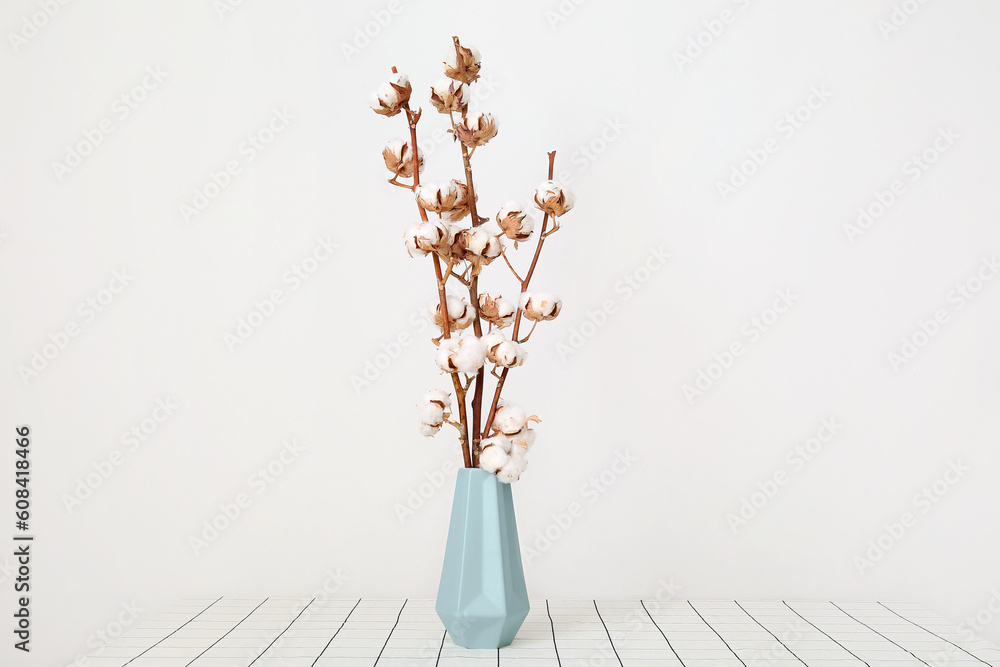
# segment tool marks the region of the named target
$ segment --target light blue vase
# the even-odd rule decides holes
[[[466,648],[500,648],[511,643],[528,613],[529,605],[522,566],[510,485],[500,482],[495,475],[480,469],[460,468],[458,474],[442,574],[435,608],[453,641]]]

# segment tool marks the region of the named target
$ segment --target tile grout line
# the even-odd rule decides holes
[[[640,598],[640,603],[654,625],[663,637],[666,642],[667,642],[668,646],[680,662],[682,667],[687,667],[666,636],[664,632],[652,617],[650,612],[645,606],[643,601]]]
[[[548,599],[545,600],[547,614],[550,622],[550,626],[552,634],[552,638],[558,665],[561,667],[561,661],[558,650],[558,646],[557,646],[553,620],[550,612],[549,603]]]
[[[943,637],[924,627],[912,620],[903,616],[883,603],[877,601],[877,603],[900,618],[908,622],[938,638],[958,648],[974,658],[978,661],[991,666],[992,664],[980,658],[961,646]]]
[[[438,667],[443,649],[443,645],[445,641],[447,634],[447,630],[445,630],[442,635],[441,643],[439,647],[439,652],[438,650],[437,658],[435,663],[435,667]]]
[[[270,643],[248,666],[249,667],[255,663],[262,656],[277,642],[280,637],[284,634],[315,600],[313,597],[300,611],[292,620]]]
[[[359,599],[352,608],[336,631],[313,662],[310,667],[314,666],[322,656],[339,633],[362,600],[360,597]]]
[[[386,638],[385,642],[376,659],[375,664],[374,662],[372,666],[377,665],[391,637],[393,632],[397,627],[403,610],[405,606],[409,599],[404,599],[404,602],[399,611],[396,621],[390,630],[389,634]]]
[[[698,610],[694,606],[691,601],[687,601],[689,605],[701,619],[719,638],[725,645],[728,650],[746,667],[746,664],[740,656],[735,653],[735,652],[717,630],[709,623],[704,618]]]
[[[808,664],[786,646],[783,641],[779,638],[750,613],[746,611],[738,601],[734,599],[734,603],[762,628],[770,634],[786,650],[804,665],[808,666]]]
[[[178,632],[205,612],[222,599],[221,596],[199,612],[193,617],[174,630],[151,646],[142,651],[141,653],[128,660],[123,666],[127,665],[136,659],[143,656],[146,653],[157,646],[164,641]]]
[[[185,667],[188,667],[227,636],[255,612],[270,598],[266,598],[260,603],[235,625],[231,628],[197,656],[188,663]]]
[[[615,647],[609,631],[605,622],[599,611],[596,599],[593,600],[595,609],[608,637],[609,641],[617,659],[621,667],[625,667],[624,666],[621,659],[617,652],[617,648]]]
[[[832,605],[850,618],[887,640],[901,649],[905,651],[924,664],[930,666],[927,662],[917,656],[916,655],[893,640],[889,638],[862,621],[856,618],[844,610],[835,603],[830,601]]]
[[[826,632],[807,619],[794,609],[786,602],[782,600],[782,603],[803,620],[846,651],[856,659],[862,661],[867,667],[871,667],[867,661],[861,658],[846,647],[837,640],[832,637]]]

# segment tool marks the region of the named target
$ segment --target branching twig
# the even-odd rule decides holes
[[[546,213],[544,217],[532,262],[525,277],[521,282],[520,294],[526,292],[538,260],[546,236],[545,234],[550,215]],[[488,415],[483,428],[483,433],[488,433],[494,421],[499,400],[509,369],[505,368],[498,381]],[[523,311],[519,308],[516,313],[513,332],[510,339],[517,340],[519,328]],[[548,179],[553,179],[555,151],[551,151],[547,154],[549,158],[548,171]]]
[[[463,458],[466,467],[472,467],[471,450],[468,435],[468,419],[466,411],[465,394],[458,377],[457,373],[450,373],[455,390],[460,420],[462,425],[460,446],[462,450]],[[416,127],[421,115],[421,110],[412,111],[407,102],[402,105],[406,115],[409,128],[413,170],[413,190],[419,185],[419,160]],[[431,254],[437,280],[437,285],[442,318],[443,339],[450,339],[450,327],[448,315],[446,287],[443,278],[440,260],[436,252]],[[422,222],[428,220],[427,213],[418,200],[417,205]],[[397,72],[396,68],[392,67],[393,74]]]

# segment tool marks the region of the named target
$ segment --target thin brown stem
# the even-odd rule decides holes
[[[523,279],[521,277],[514,268],[505,253],[505,249],[501,246],[501,253],[507,265],[519,283],[523,283]]]
[[[538,323],[537,319],[533,323],[531,328],[526,336],[522,339],[517,341],[520,345],[528,341],[530,337]]]

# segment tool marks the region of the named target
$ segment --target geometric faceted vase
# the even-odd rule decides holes
[[[528,614],[529,606],[522,566],[510,484],[501,483],[493,473],[480,469],[463,467],[458,470],[456,488],[442,573],[435,609],[454,643],[467,648],[499,648],[510,644]]]

